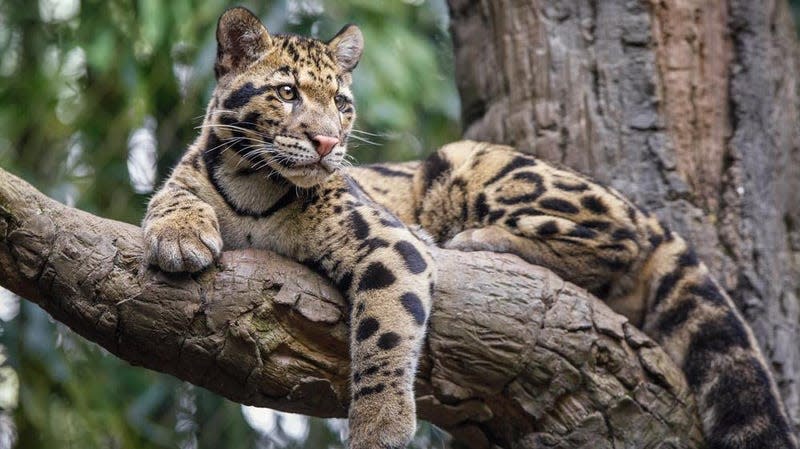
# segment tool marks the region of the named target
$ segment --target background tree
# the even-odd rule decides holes
[[[480,1],[450,0],[456,71],[467,137],[508,143],[593,175],[651,210],[698,247],[698,251],[752,325],[778,377],[780,388],[795,424],[800,423],[800,239],[800,48],[788,3],[780,0],[757,3],[737,0],[712,2],[690,0],[670,2],[586,1]]]
[[[798,244],[800,140],[798,136],[798,50],[785,3],[709,2],[535,1],[463,2],[450,1],[462,111],[467,136],[511,143],[593,174],[637,199],[701,246],[701,253],[748,316],[782,380],[781,386],[795,421],[800,410],[798,398]],[[0,87],[0,163],[25,177],[55,197],[104,216],[138,223],[152,177],[145,147],[158,148],[160,173],[167,169],[192,137],[209,90],[213,43],[211,30],[224,2],[40,2],[38,11],[8,0],[0,5],[6,27],[0,30],[4,82]],[[11,363],[23,380],[15,415],[20,447],[175,447],[251,446],[260,440],[243,422],[238,407],[202,390],[184,386],[168,377],[128,367],[55,326],[37,308],[24,304],[18,317],[3,328]],[[379,134],[381,157],[411,158],[455,136],[457,105],[453,89],[433,67],[447,56],[447,40],[442,37],[442,5],[380,4],[354,1],[347,7],[311,2],[278,2],[254,6],[272,30],[294,30],[328,36],[344,21],[358,22],[366,32],[368,53],[356,79],[362,129]],[[311,428],[307,447],[321,447],[322,439],[336,436],[318,421]],[[359,160],[372,161],[376,152],[360,151]],[[105,377],[87,386],[89,375]],[[71,14],[64,4],[78,4]]]

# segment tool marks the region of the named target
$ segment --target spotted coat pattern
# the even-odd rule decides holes
[[[217,83],[200,133],[158,193],[152,197],[143,224],[146,260],[167,272],[196,272],[212,264],[222,250],[249,247],[268,249],[300,261],[333,281],[349,300],[351,332],[351,361],[350,449],[385,449],[405,447],[415,431],[416,417],[413,384],[435,283],[435,268],[427,248],[395,215],[371,199],[354,179],[341,170],[345,163],[346,143],[356,115],[350,90],[351,72],[358,61],[364,41],[357,27],[347,25],[329,43],[297,36],[270,35],[258,19],[243,7],[227,10],[218,23]]]
[[[351,449],[404,448],[416,429],[413,381],[435,281],[435,267],[425,245],[405,226],[421,225],[441,245],[455,249],[511,252],[532,263],[545,266],[596,294],[651,334],[682,367],[698,399],[710,448],[796,448],[771,376],[751,332],[732,303],[684,241],[618,193],[568,170],[557,168],[507,147],[466,141],[445,146],[425,161],[346,168],[346,144],[355,116],[349,84],[363,45],[360,30],[348,25],[328,43],[297,36],[270,35],[257,18],[243,8],[235,8],[222,15],[217,28],[218,51],[215,71],[218,81],[200,134],[160,191],[152,198],[143,224],[146,261],[168,272],[196,272],[212,264],[223,248],[267,248],[300,261],[334,281],[349,300],[351,331]]]
[[[615,191],[567,169],[558,168],[506,146],[467,141],[447,145],[422,162],[371,165],[348,170],[375,200],[385,205],[406,223],[421,225],[442,246],[463,250],[486,250],[513,253],[532,263],[548,267],[562,277],[586,288],[657,340],[684,372],[698,402],[708,447],[736,449],[775,448],[796,448],[796,443],[768,367],[751,332],[727,294],[717,284],[689,245],[655,218]]]

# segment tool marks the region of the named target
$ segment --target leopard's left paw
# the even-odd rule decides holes
[[[351,404],[349,421],[350,431],[349,449],[403,449],[411,442],[416,430],[416,421],[415,402],[412,393],[401,395],[374,395],[379,397],[364,398]]]

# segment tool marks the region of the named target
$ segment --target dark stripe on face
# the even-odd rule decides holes
[[[381,174],[385,176],[394,177],[412,178],[413,174],[400,171],[393,169],[380,165],[366,165],[362,167],[374,171]]]
[[[440,177],[452,169],[450,162],[440,156],[439,152],[435,152],[425,160],[422,167],[423,187],[423,191],[427,192],[435,181]]]
[[[259,127],[258,123],[261,117],[260,113],[256,112],[251,112],[242,121],[238,121],[235,117],[226,114],[220,117],[220,123],[229,127],[224,129],[232,134],[229,147],[238,155],[255,165],[264,165],[264,159],[258,154],[261,146],[254,144],[253,139],[259,139],[265,142],[268,140],[263,138],[258,131]]]
[[[245,105],[255,96],[262,94],[267,91],[271,86],[267,85],[257,88],[250,82],[249,82],[237,89],[224,100],[223,107],[226,109],[232,110],[240,108]]]
[[[250,163],[256,166],[262,166],[266,163],[262,156],[258,154],[258,150],[254,149],[251,144],[240,141],[236,141],[231,143],[230,147],[236,154],[245,159]]]
[[[255,211],[240,207],[236,203],[226,190],[223,184],[218,177],[217,173],[221,162],[221,156],[225,146],[215,133],[211,132],[205,146],[203,153],[203,157],[207,173],[209,180],[217,192],[223,199],[230,209],[238,215],[259,218],[265,218],[270,216],[287,206],[295,202],[298,198],[298,193],[300,190],[293,188],[286,189],[286,181],[282,177],[278,176],[276,182],[269,179],[262,181],[274,184],[276,189],[285,189],[287,192],[270,207],[263,211]]]
[[[498,181],[503,178],[511,172],[517,169],[525,167],[534,166],[535,164],[529,159],[520,155],[517,155],[507,164],[497,172],[494,176],[484,183],[485,187],[490,185]]]
[[[396,276],[381,262],[373,262],[370,263],[360,279],[357,291],[363,291],[381,289],[392,285],[396,280]]]
[[[236,126],[252,133],[257,134],[261,128],[260,122],[262,117],[260,112],[254,111],[249,113],[245,116],[243,120],[237,122]],[[244,132],[240,130],[234,130],[234,135],[240,137],[245,136]]]
[[[407,268],[411,273],[416,274],[421,273],[427,269],[427,264],[421,254],[413,244],[407,241],[399,241],[395,243],[394,247],[397,252],[403,259]]]
[[[426,312],[420,298],[414,293],[409,292],[404,294],[400,299],[401,303],[406,311],[412,316],[418,325],[422,325],[425,321],[426,317]]]

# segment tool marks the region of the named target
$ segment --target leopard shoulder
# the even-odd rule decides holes
[[[426,245],[392,213],[374,201],[351,176],[343,172],[348,139],[356,113],[351,91],[352,73],[360,57],[364,41],[358,27],[348,25],[328,42],[292,35],[270,34],[258,18],[244,8],[233,8],[222,15],[217,26],[218,51],[215,72],[217,80],[198,138],[188,149],[162,188],[151,198],[143,224],[146,261],[166,272],[195,272],[212,265],[223,249],[251,247],[271,250],[305,264],[333,281],[349,301],[351,370],[350,449],[386,449],[406,446],[416,429],[416,416],[413,386],[417,363],[429,313],[436,270]]]

